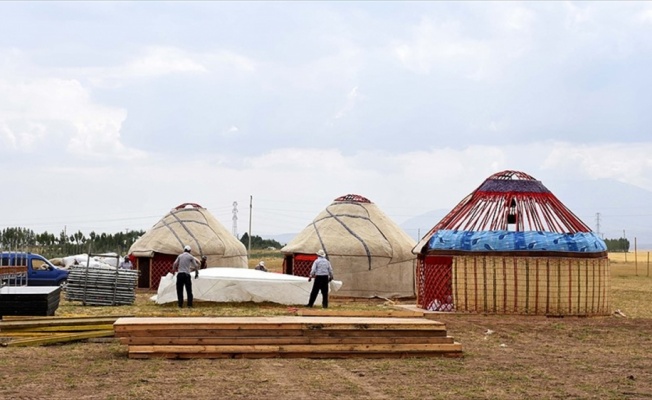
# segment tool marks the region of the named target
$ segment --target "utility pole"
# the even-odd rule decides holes
[[[248,243],[248,257],[250,256],[251,248],[251,235],[252,219],[253,197],[254,196],[250,195],[250,205],[249,224]]]
[[[597,237],[601,237],[600,230],[600,212],[596,213],[596,234],[599,236]]]

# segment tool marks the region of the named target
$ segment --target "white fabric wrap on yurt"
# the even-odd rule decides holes
[[[355,297],[413,297],[415,292],[414,271],[416,257],[411,251],[416,242],[411,238],[373,203],[343,202],[336,201],[319,214],[310,224],[285,246],[280,250],[284,253],[305,254],[313,254],[320,249],[324,249],[333,267],[335,278],[343,282],[343,287],[336,295]]]
[[[193,295],[195,300],[218,302],[271,302],[288,305],[302,305],[308,302],[313,283],[309,282],[307,278],[248,269],[232,268],[212,268],[200,270],[198,278],[194,278],[194,271],[191,275]],[[159,304],[163,304],[177,301],[176,286],[176,275],[168,274],[161,279],[157,294],[151,298]],[[342,282],[334,280],[330,282],[329,293],[334,293],[340,289]],[[321,294],[319,294],[315,303],[321,305]],[[186,295],[184,290],[184,300]]]
[[[207,266],[212,267],[225,267],[244,268],[248,267],[246,248],[241,242],[204,208],[196,206],[173,209],[134,243],[128,252],[136,257],[152,257],[155,252],[165,254],[177,255],[183,251],[184,245],[190,245],[192,249],[192,254],[196,256],[207,256]]]

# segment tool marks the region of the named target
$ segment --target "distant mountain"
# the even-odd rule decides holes
[[[637,239],[638,249],[652,249],[652,192],[635,186],[612,180],[602,179],[590,181],[563,181],[543,182],[566,206],[594,231],[601,233],[604,238],[616,239],[624,236],[630,240],[632,252],[634,248],[634,238]],[[600,225],[598,230],[598,220]]]
[[[399,225],[406,233],[416,241],[418,241],[447,214],[450,210],[439,209],[427,212],[423,214],[410,218]]]
[[[598,231],[598,219],[600,223],[599,232],[604,238],[616,239],[624,236],[630,240],[632,252],[634,248],[634,238],[637,238],[637,246],[639,250],[648,249],[652,251],[652,192],[638,187],[611,180],[602,179],[591,181],[542,181],[547,188],[578,217],[594,231]],[[411,218],[398,225],[416,240],[425,234],[441,220],[456,204],[452,204],[450,210],[434,210]]]

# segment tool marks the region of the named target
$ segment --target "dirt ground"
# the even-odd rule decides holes
[[[132,360],[127,358],[126,347],[114,341],[69,344],[56,346],[0,349],[0,399],[151,399],[174,398],[211,399],[221,398],[238,399],[264,398],[273,399],[400,399],[522,399],[526,397],[550,399],[652,399],[652,320],[611,317],[554,319],[539,317],[449,315],[441,318],[446,324],[450,335],[463,344],[465,357],[458,359],[448,358],[311,360],[307,359],[215,360]],[[488,328],[494,332],[486,336]]]
[[[442,314],[438,320],[445,323],[449,334],[463,345],[464,358],[358,359],[324,360],[298,359],[168,360],[162,359],[134,360],[127,358],[127,348],[113,339],[40,347],[16,347],[0,348],[0,399],[258,399],[492,399],[652,399],[652,319],[650,315],[652,278],[616,275],[612,281],[613,307],[622,310],[627,317],[560,318]],[[287,313],[287,307],[272,305],[234,305],[228,306],[204,304],[191,311],[199,315],[216,315],[231,314],[235,308],[242,314],[261,312],[270,315]],[[140,316],[159,310],[165,314],[191,312],[147,304],[136,310]],[[87,310],[63,303],[62,313],[78,314],[85,311],[100,315],[106,312],[101,306]],[[380,304],[354,305],[334,303],[332,309],[373,308]]]

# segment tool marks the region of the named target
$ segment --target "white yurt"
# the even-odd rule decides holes
[[[208,267],[229,267],[248,268],[247,251],[244,245],[215,218],[206,208],[194,203],[184,203],[174,208],[134,243],[129,250],[129,255],[136,259],[136,267],[140,272],[139,287],[156,289],[162,276],[171,271],[172,264],[178,255],[183,251],[184,245],[190,245],[192,254],[197,257],[206,256]]]
[[[337,198],[320,213],[316,217],[313,221],[281,250],[284,254],[284,273],[301,276],[308,276],[312,263],[316,258],[316,253],[320,248],[324,250],[333,267],[335,279],[343,282],[343,287],[334,295],[353,297],[413,297],[415,293],[414,271],[416,256],[411,251],[416,242],[411,238],[376,205],[364,197],[352,193]]]

